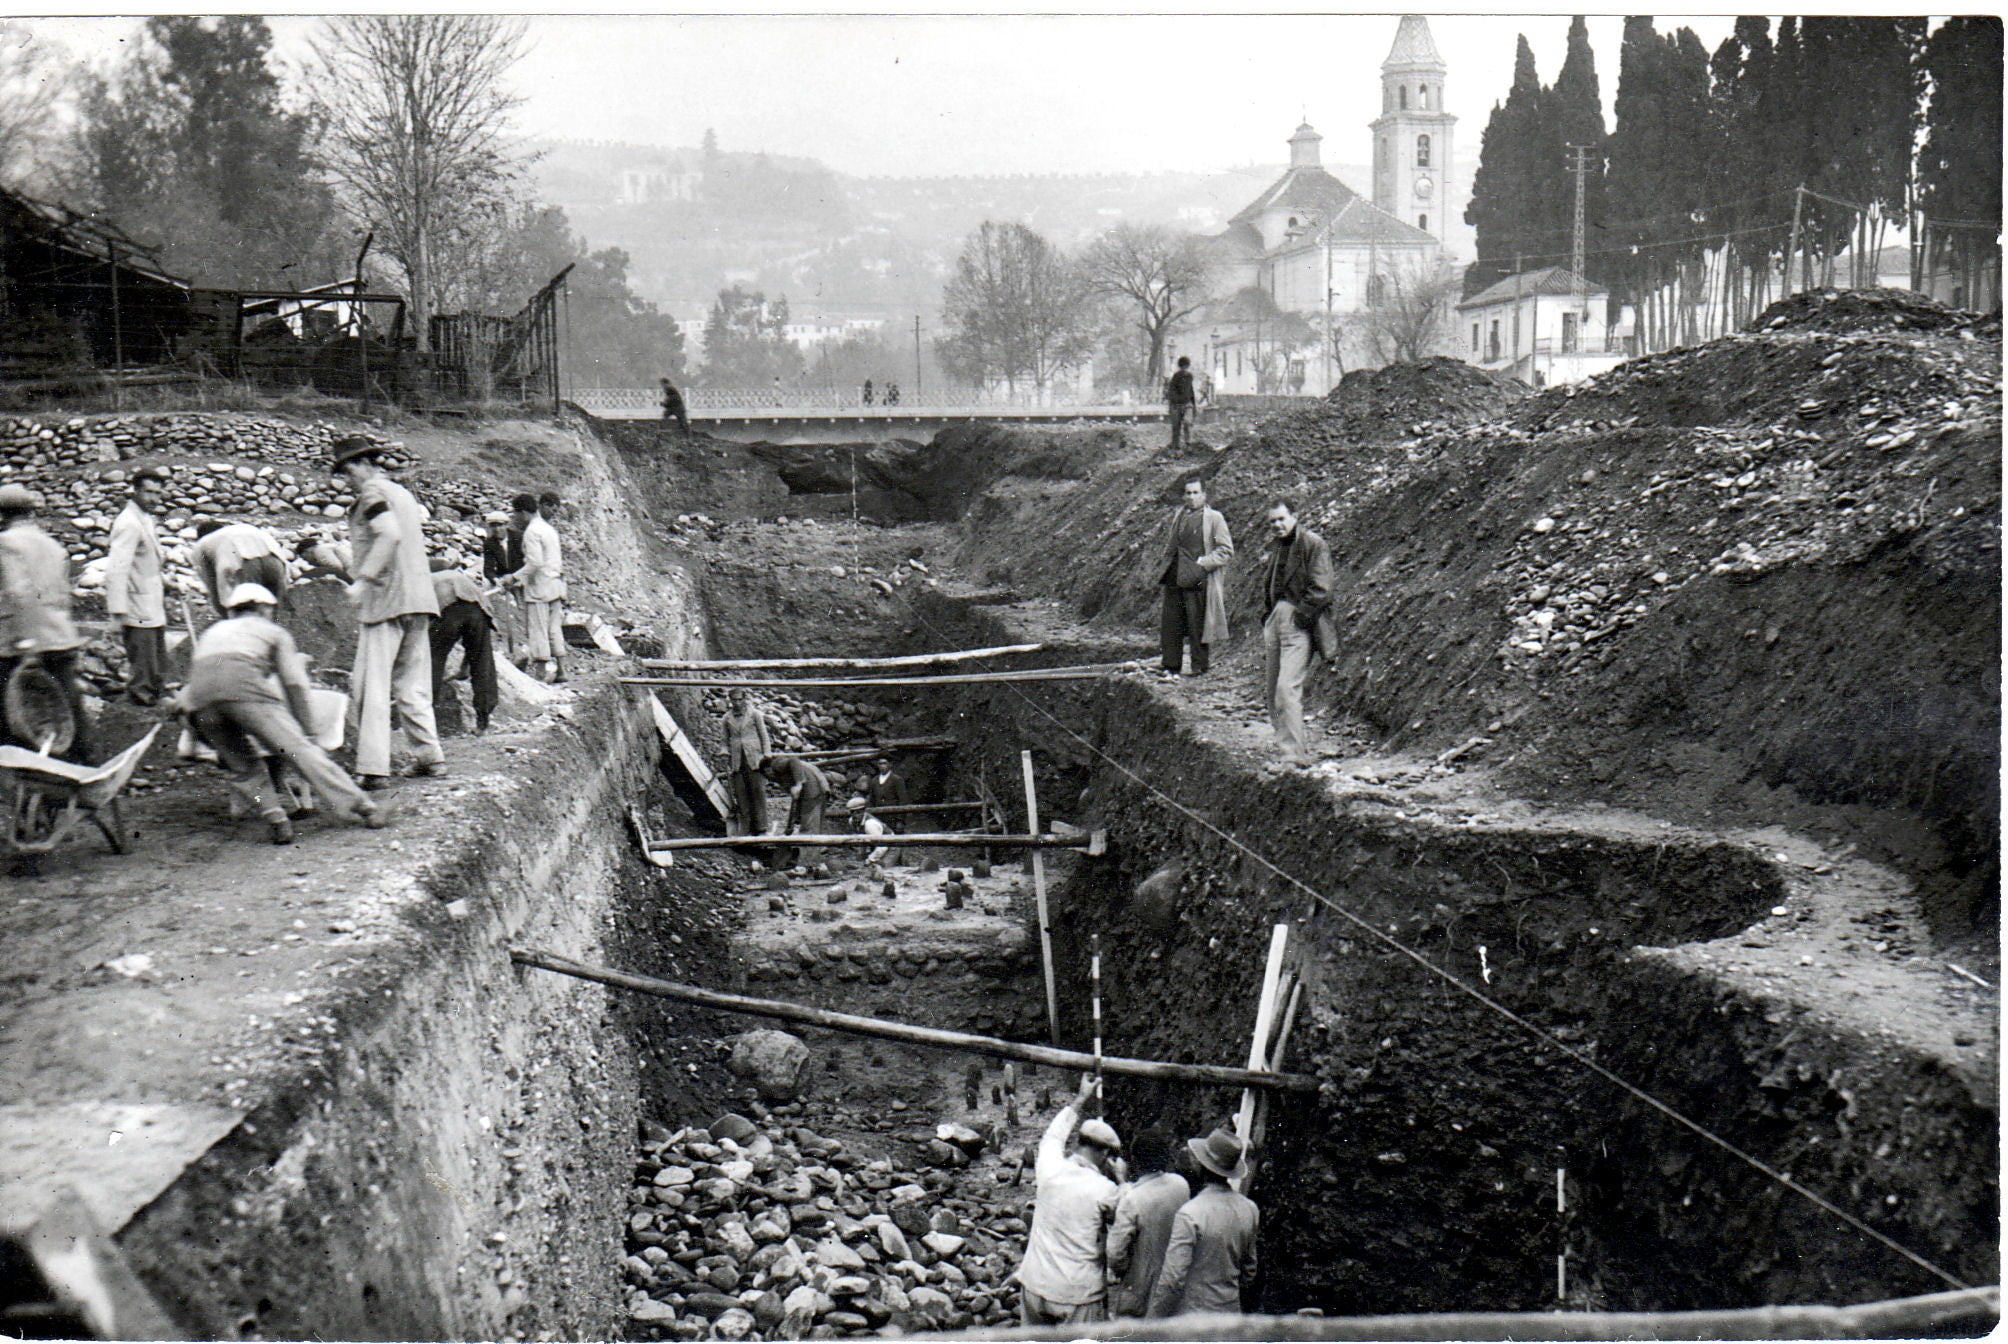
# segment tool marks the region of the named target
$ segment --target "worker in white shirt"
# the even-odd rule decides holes
[[[1077,1099],[1058,1113],[1045,1131],[1037,1151],[1034,1215],[1018,1277],[1021,1288],[1021,1318],[1026,1325],[1074,1325],[1108,1320],[1104,1238],[1118,1195],[1118,1184],[1107,1174],[1122,1146],[1114,1128],[1101,1119],[1080,1120],[1081,1110],[1096,1086],[1093,1074],[1084,1076]],[[1067,1153],[1067,1141],[1079,1124],[1076,1151]]]
[[[560,538],[535,496],[526,493],[517,495],[511,504],[518,517],[523,519],[522,568],[504,580],[506,585],[521,589],[526,608],[528,631],[528,658],[531,663],[548,663],[547,681],[564,682],[562,659],[563,642],[562,623],[563,600],[566,595]]]
[[[278,541],[266,530],[246,522],[225,523],[218,519],[205,517],[194,522],[197,539],[189,553],[190,564],[203,586],[212,606],[220,616],[224,609],[223,598],[242,583],[256,583],[266,588],[283,602],[288,583],[288,568]]]
[[[154,516],[162,509],[166,472],[150,466],[133,473],[130,500],[114,522],[110,532],[105,584],[106,610],[120,626],[128,663],[127,694],[136,704],[151,706],[159,699],[165,683],[165,595],[162,568],[162,551]]]

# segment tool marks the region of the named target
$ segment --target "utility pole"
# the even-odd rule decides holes
[[[1800,242],[1803,199],[1806,190],[1802,184],[1795,188],[1793,217],[1787,254],[1785,259],[1784,278],[1784,294],[1780,297],[1787,297],[1794,292],[1792,285],[1792,268],[1799,249]]]
[[[921,318],[917,313],[914,318],[914,340],[915,376],[914,389],[915,401],[919,402],[922,395],[921,340]]]
[[[1585,274],[1585,206],[1586,178],[1589,167],[1589,157],[1593,147],[1573,144],[1567,146],[1573,158],[1570,168],[1575,178],[1572,236],[1571,270],[1575,285],[1579,324],[1577,338],[1579,345],[1588,326],[1588,289]]]

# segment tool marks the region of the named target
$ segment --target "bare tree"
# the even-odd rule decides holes
[[[1380,272],[1372,289],[1370,304],[1355,318],[1366,347],[1381,364],[1416,362],[1436,352],[1448,328],[1452,306],[1462,289],[1457,271],[1445,265],[1414,261],[1397,263]]]
[[[1042,392],[1061,371],[1079,366],[1091,353],[1093,342],[1091,290],[1083,272],[1037,233],[1021,223],[985,222],[967,239],[944,293],[944,321],[949,333],[937,345],[951,371],[979,382],[997,377],[1014,389],[1020,381],[1029,381]]]
[[[52,134],[55,106],[66,79],[59,56],[23,22],[0,21],[0,178],[13,185],[36,176],[45,158],[42,151]]]
[[[1130,306],[1130,315],[1147,346],[1146,384],[1154,389],[1163,374],[1165,349],[1171,328],[1203,304],[1209,268],[1200,240],[1159,225],[1119,224],[1097,239],[1082,256],[1082,267],[1096,292]]]
[[[426,348],[430,318],[441,296],[450,292],[455,253],[483,245],[519,170],[519,160],[506,139],[510,115],[520,100],[506,90],[502,81],[522,54],[523,23],[490,15],[404,15],[332,17],[314,47],[330,171],[349,196],[351,209],[405,273],[419,348]]]

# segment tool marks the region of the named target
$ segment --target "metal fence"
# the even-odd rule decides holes
[[[1081,404],[1066,396],[1040,396],[1033,390],[929,385],[923,397],[914,395],[911,389],[901,387],[898,401],[889,401],[883,388],[875,388],[872,403],[865,403],[861,386],[814,385],[769,387],[728,387],[700,386],[679,388],[690,412],[735,413],[770,411],[825,412],[912,412],[922,410],[937,413],[1056,409],[1065,409]],[[661,400],[660,388],[610,387],[573,388],[569,398],[584,410],[599,412],[659,411]],[[1105,410],[1104,403],[1127,404],[1107,395],[1096,406]],[[1156,407],[1137,402],[1136,409],[1146,412]]]

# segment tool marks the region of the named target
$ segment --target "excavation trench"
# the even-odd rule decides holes
[[[1099,934],[1110,1051],[1200,1064],[1244,1061],[1271,927],[1291,923],[1310,987],[1287,1066],[1323,1079],[1321,1096],[1276,1098],[1256,1194],[1265,1209],[1265,1270],[1251,1309],[1351,1313],[1550,1309],[1562,1256],[1567,1306],[1625,1310],[1863,1301],[1934,1290],[1944,1282],[1589,1069],[1592,1060],[1970,1283],[1993,1282],[1994,1114],[1986,1086],[1910,1042],[1811,1010],[1718,960],[1759,926],[1811,920],[1837,885],[1759,845],[1621,816],[1448,823],[1266,770],[1236,742],[1190,720],[1139,678],[878,692],[878,724],[898,734],[952,734],[962,745],[925,772],[936,797],[1014,796],[1021,750],[1033,747],[1046,816],[1109,829],[1110,854],[1048,865],[1062,1040],[1087,1048],[1090,946]],[[1045,1025],[1028,880],[1016,862],[975,880],[963,911],[944,909],[944,874],[894,867],[893,895],[853,871],[775,891],[722,858],[704,870],[740,911],[715,983],[746,992],[894,1019],[1040,1040]],[[997,1062],[809,1030],[803,1099],[755,1116],[781,1136],[801,1125],[844,1144],[881,1184],[921,1176],[974,1227],[1021,1226],[1030,1188],[1004,1184],[1008,1156],[1032,1142],[1069,1080],[1024,1080],[1013,1126]],[[1047,663],[1093,662],[1138,651],[1075,631],[1043,606],[935,586],[861,608],[855,578],[730,562],[706,579],[715,652],[753,658],[812,652],[897,653],[1039,639]],[[1126,1135],[1161,1124],[1182,1138],[1228,1120],[1237,1092],[1111,1078],[1109,1114]],[[1009,1290],[974,1276],[933,1328],[1008,1320]],[[930,1167],[934,1124],[967,1124],[992,1138],[970,1169]],[[631,1271],[629,1291],[684,1309],[691,1296]],[[705,1123],[703,1114],[648,1098],[665,1125]],[[1020,1238],[1003,1234],[981,1268],[1015,1263]],[[1378,932],[1493,1000],[1493,1006],[1422,967]],[[698,1328],[685,1316],[634,1327],[666,1338]],[[684,1227],[693,1251],[715,1232],[717,1212]],[[833,721],[867,723],[854,700]]]

